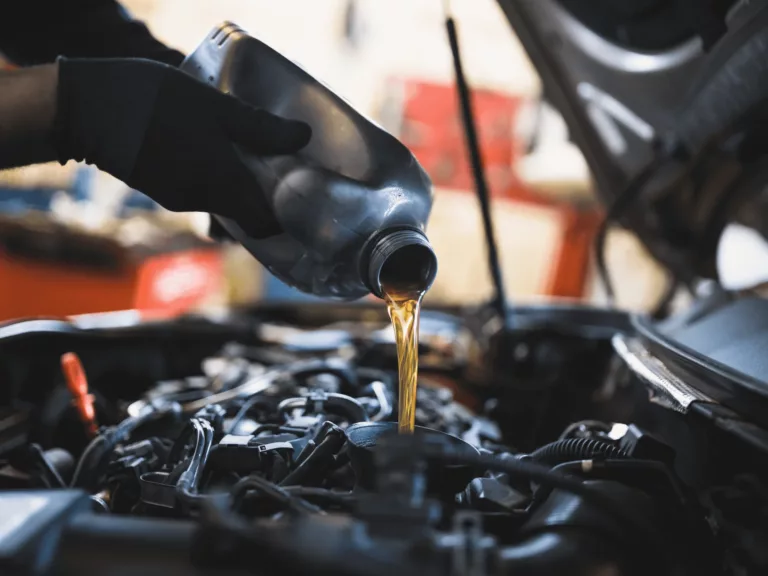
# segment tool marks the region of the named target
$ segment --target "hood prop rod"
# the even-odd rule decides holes
[[[482,215],[490,274],[494,285],[495,292],[492,303],[502,324],[502,328],[508,328],[508,311],[507,302],[499,259],[490,206],[489,193],[479,144],[470,92],[463,69],[456,25],[450,10],[449,0],[444,0],[446,28],[452,56],[457,91],[465,135],[467,149]]]

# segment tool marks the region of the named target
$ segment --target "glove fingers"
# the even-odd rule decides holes
[[[311,137],[311,129],[309,125],[303,122],[281,118],[266,111],[255,108],[233,97],[229,96],[225,98],[222,118],[225,129],[232,140],[242,145],[253,153],[266,155],[295,153],[307,145]]]

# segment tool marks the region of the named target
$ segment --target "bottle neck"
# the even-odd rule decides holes
[[[383,298],[383,286],[404,291],[427,291],[432,284],[437,272],[437,258],[427,238],[421,231],[413,229],[394,229],[381,232],[371,242],[361,271],[364,281],[371,292],[379,298]]]

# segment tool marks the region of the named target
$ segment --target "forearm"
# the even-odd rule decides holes
[[[12,3],[11,13],[0,16],[0,52],[20,67],[54,62],[57,57],[62,55],[72,58],[145,58],[177,66],[182,62],[183,55],[159,42],[141,22],[133,20],[115,0],[21,0]]]
[[[58,65],[50,64],[31,68],[9,71],[0,71],[0,169],[55,160],[56,156],[53,141],[53,130],[57,97]]]

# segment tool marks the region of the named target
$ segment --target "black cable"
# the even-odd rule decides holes
[[[238,425],[252,408],[257,404],[261,402],[272,404],[271,400],[259,395],[254,395],[243,403],[241,407],[231,421],[227,434],[234,434],[235,431]]]
[[[609,304],[613,305],[615,301],[615,293],[613,283],[607,266],[605,250],[607,237],[611,224],[622,216],[632,205],[662,164],[669,159],[670,155],[666,154],[657,154],[655,158],[636,176],[632,180],[623,191],[619,193],[608,208],[595,236],[595,254],[597,270],[605,291]]]
[[[660,543],[652,527],[639,520],[621,507],[621,503],[584,483],[580,478],[563,474],[541,465],[528,461],[516,459],[501,459],[492,455],[468,453],[448,445],[439,444],[435,445],[426,444],[422,447],[424,456],[454,464],[461,464],[527,478],[531,481],[550,488],[563,490],[577,495],[626,526],[631,530],[650,547],[656,549],[660,548]]]
[[[682,179],[692,182],[698,190],[701,178],[696,176],[707,161],[711,161],[711,153],[719,151],[722,145],[744,128],[744,123],[739,123],[710,136],[704,143],[695,150],[688,150],[685,145],[674,136],[655,143],[655,157],[628,185],[614,200],[608,210],[595,238],[596,263],[601,280],[604,285],[609,301],[613,303],[614,295],[613,286],[607,268],[604,251],[607,232],[611,222],[620,218],[633,203],[657,170],[665,161],[676,160],[687,165]],[[671,272],[676,275],[670,279],[670,284],[654,314],[660,314],[667,303],[667,298],[671,300],[679,286],[688,286],[694,277],[692,270],[686,269],[681,273],[680,266],[685,263],[678,262]],[[744,116],[749,122],[750,115]],[[707,223],[704,230],[711,225]],[[667,263],[667,269],[671,266]]]
[[[93,469],[104,454],[108,451],[109,443],[107,438],[104,434],[100,434],[90,442],[82,454],[74,472],[70,483],[70,487],[87,487],[92,475]]]
[[[544,445],[530,454],[530,458],[534,461],[545,465],[554,466],[563,462],[590,459],[622,459],[630,457],[628,451],[616,445],[598,439],[586,438],[570,438],[560,440]]]
[[[107,457],[115,449],[118,444],[127,440],[137,428],[147,422],[174,410],[174,403],[169,402],[161,405],[148,405],[139,416],[126,418],[117,425],[104,430],[92,440],[81,455],[69,486],[83,488],[92,491]]]
[[[303,513],[317,513],[322,512],[320,508],[307,502],[301,498],[294,495],[286,489],[279,486],[265,479],[255,475],[251,475],[242,479],[235,484],[231,490],[232,499],[237,503],[244,495],[249,490],[256,490],[278,503],[282,506],[296,512]]]
[[[205,430],[199,419],[193,419],[190,420],[189,425],[194,438],[194,446],[191,454],[189,458],[189,464],[184,472],[186,472],[195,467],[196,463],[200,461],[205,441]]]
[[[655,320],[662,320],[668,317],[670,313],[670,308],[680,286],[680,282],[675,276],[671,276],[667,279],[667,283],[664,291],[650,313],[651,318]]]
[[[189,466],[180,476],[176,484],[176,492],[179,500],[188,504],[196,503],[198,496],[197,492],[199,482],[213,442],[214,432],[213,428],[207,420],[198,418],[193,418],[189,421],[195,433],[195,446],[191,457]]]
[[[495,290],[494,305],[503,327],[507,327],[509,321],[506,297],[491,213],[489,195],[472,106],[470,90],[464,72],[461,57],[459,43],[455,20],[448,14],[445,22],[453,61],[459,102],[465,133],[467,148],[481,210],[488,255],[488,263]]]
[[[299,486],[288,486],[283,488],[290,495],[309,500],[314,500],[348,509],[352,508],[356,505],[358,498],[351,492],[343,492],[335,491],[323,488]]]

